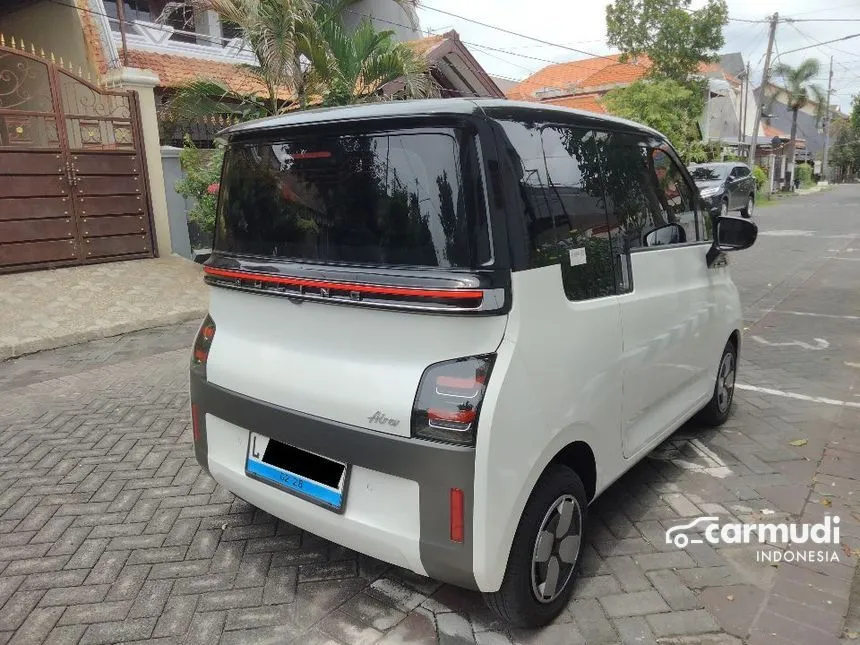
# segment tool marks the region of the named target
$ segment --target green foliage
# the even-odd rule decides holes
[[[779,63],[774,68],[774,75],[784,77],[784,88],[789,95],[788,107],[795,113],[802,108],[810,101],[816,104],[819,118],[823,116],[827,103],[824,90],[818,85],[810,82],[820,75],[820,64],[817,59],[809,58],[801,62],[796,68],[784,63]]]
[[[813,181],[812,179],[813,169],[808,163],[798,163],[795,167],[796,177],[799,181],[801,186],[807,186],[812,185]]]
[[[707,0],[702,8],[691,10],[692,0],[615,0],[606,10],[608,44],[619,49],[623,55],[623,60],[644,54],[652,61],[652,75],[683,81],[698,70],[699,62],[713,60],[724,42],[722,30],[728,21],[728,9],[725,0]]]
[[[765,184],[768,178],[767,172],[762,166],[756,165],[752,170],[752,174],[754,178],[756,183],[756,187],[757,191],[761,190]]]
[[[681,82],[670,79],[648,79],[638,81],[626,87],[610,90],[603,102],[611,113],[649,126],[666,135],[682,157],[685,162],[706,161],[707,154],[701,142],[698,127],[698,120],[702,113],[704,105],[703,89],[698,82]]]
[[[197,149],[191,141],[190,137],[186,137],[185,146],[180,154],[180,160],[184,174],[184,178],[176,183],[175,189],[182,197],[193,199],[195,203],[194,207],[187,212],[188,220],[195,223],[202,231],[208,234],[214,233],[220,174],[223,161],[224,152],[223,148],[207,149]]]
[[[860,167],[860,101],[855,98],[850,120],[846,119],[839,119],[834,121],[831,126],[831,138],[832,142],[829,155],[830,162],[838,171],[840,177],[845,177],[850,175]],[[853,126],[857,122],[857,129]]]
[[[260,65],[239,65],[236,85],[260,88],[255,91],[240,92],[219,82],[207,79],[199,79],[180,87],[166,107],[165,116],[175,121],[188,120],[225,114],[242,121],[307,107],[309,103],[321,100],[328,106],[382,99],[380,87],[396,80],[403,80],[397,98],[425,97],[434,90],[426,61],[406,45],[392,41],[393,32],[377,32],[370,21],[363,22],[352,33],[344,28],[341,16],[356,0],[317,2],[310,0],[191,0],[196,8],[215,11],[223,19],[237,26]]]
[[[332,8],[324,3],[319,3],[310,22],[303,52],[310,62],[307,78],[309,88],[318,92],[324,106],[332,106],[379,100],[383,86],[399,80],[402,85],[398,96],[413,98],[430,96],[435,89],[430,76],[426,58],[418,55],[406,44],[394,42],[394,31],[377,32],[369,19],[364,18],[354,30],[350,31],[344,26],[337,7]]]

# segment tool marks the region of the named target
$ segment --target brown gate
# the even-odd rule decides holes
[[[133,91],[103,90],[64,69],[62,65],[14,48],[0,46],[0,273],[96,262],[152,257],[154,246],[137,97]]]

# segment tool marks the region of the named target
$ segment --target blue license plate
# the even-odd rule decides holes
[[[347,465],[272,439],[256,433],[250,433],[248,450],[246,460],[246,474],[249,476],[331,510],[339,512],[343,510],[348,469]]]

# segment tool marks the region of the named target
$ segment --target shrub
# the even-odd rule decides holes
[[[198,149],[188,137],[186,137],[184,147],[180,155],[184,178],[176,183],[176,191],[185,198],[194,200],[194,205],[187,213],[188,220],[210,237],[214,233],[220,174],[224,152],[222,146],[211,149]]]
[[[796,166],[796,178],[798,179],[801,186],[807,186],[812,184],[812,168],[809,164],[803,163],[798,163]]]
[[[762,166],[756,165],[753,169],[752,174],[754,178],[756,183],[756,187],[757,191],[761,191],[768,178],[767,172]]]

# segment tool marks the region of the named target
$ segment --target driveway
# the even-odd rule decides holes
[[[192,455],[187,393],[188,350],[197,322],[132,333],[0,363],[0,642],[35,643],[380,643],[692,643],[838,643],[860,545],[860,352],[858,337],[860,266],[860,186],[843,186],[759,210],[760,239],[752,250],[731,256],[732,270],[742,292],[747,317],[734,416],[718,431],[687,425],[608,490],[591,508],[592,530],[572,603],[551,627],[537,631],[508,630],[487,612],[479,595],[437,583],[330,544],[251,507],[219,487],[200,471]],[[724,522],[821,521],[830,512],[841,517],[838,562],[761,562],[760,545],[700,543],[679,549],[665,543],[665,529],[708,514]]]

